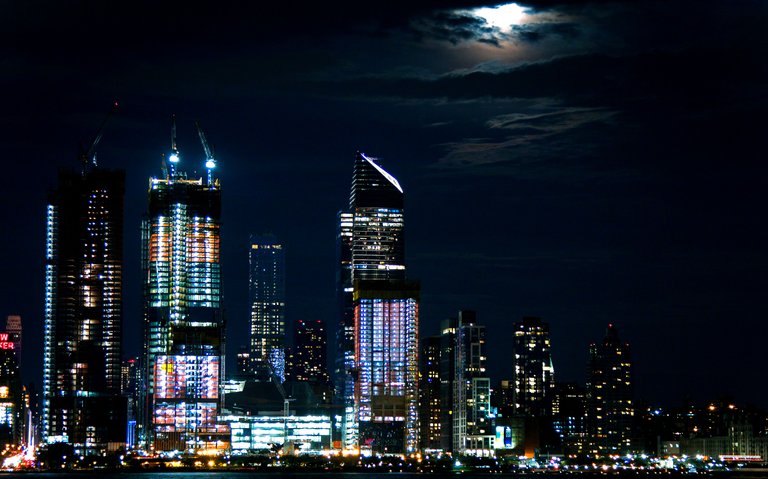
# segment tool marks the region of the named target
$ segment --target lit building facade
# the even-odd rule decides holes
[[[358,280],[354,286],[355,348],[355,366],[356,378],[354,386],[355,395],[354,408],[361,451],[388,453],[416,452],[418,445],[418,318],[419,284],[401,281]]]
[[[62,170],[59,175],[58,187],[49,197],[46,234],[43,405],[42,427],[44,440],[49,443],[66,442],[87,453],[108,449],[125,443],[125,427],[107,427],[125,422],[125,402],[120,396],[122,311],[123,227],[123,211],[125,171],[100,168],[95,165],[84,165],[83,171]]]
[[[228,424],[231,431],[231,451],[234,455],[268,451],[272,451],[274,445],[285,444],[284,449],[310,453],[315,452],[328,451],[331,446],[331,436],[332,426],[330,416],[318,415],[291,415],[287,416],[267,415],[226,415],[219,418],[220,422]]]
[[[522,321],[514,323],[513,328],[514,332],[512,348],[513,358],[513,381],[512,401],[514,414],[536,417],[546,417],[550,415],[551,393],[554,386],[554,370],[552,362],[549,325],[537,317],[524,317]]]
[[[350,197],[349,210],[340,212],[338,218],[338,294],[341,318],[337,331],[336,396],[344,406],[343,427],[343,442],[346,449],[359,447],[358,424],[360,415],[355,402],[360,395],[355,391],[358,362],[355,352],[358,345],[358,324],[356,320],[355,285],[357,281],[380,281],[384,284],[393,281],[405,281],[404,212],[404,202],[403,191],[398,181],[378,164],[376,160],[358,152],[356,156]]]
[[[194,452],[225,448],[226,427],[217,425],[216,419],[220,405],[220,381],[224,374],[223,367],[224,326],[221,311],[220,220],[221,210],[221,191],[219,182],[212,174],[213,162],[208,160],[208,177],[189,179],[177,167],[180,160],[174,143],[172,152],[164,169],[165,177],[150,179],[148,210],[142,229],[143,242],[142,259],[145,282],[144,287],[145,341],[144,364],[147,384],[143,406],[141,435],[149,450]]]
[[[250,239],[249,262],[250,266],[249,295],[251,309],[250,324],[251,341],[250,356],[253,372],[262,379],[269,380],[270,374],[270,365],[281,381],[285,381],[285,280],[285,252],[282,244],[272,235],[252,235]]]
[[[617,329],[613,324],[609,324],[603,341],[590,344],[587,371],[588,426],[590,443],[589,452],[597,454],[620,454],[630,450],[630,436],[634,413],[632,397],[633,391],[631,377],[631,361],[629,344],[620,340]]]

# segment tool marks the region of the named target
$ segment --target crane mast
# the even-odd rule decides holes
[[[216,163],[214,157],[213,152],[209,145],[205,135],[198,121],[196,121],[195,126],[202,144],[206,157],[205,166],[207,170],[207,183],[209,186],[213,186],[213,180],[212,171],[215,167]]]

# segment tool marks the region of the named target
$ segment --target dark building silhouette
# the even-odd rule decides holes
[[[629,344],[620,340],[617,329],[613,324],[609,324],[604,339],[600,342],[590,344],[587,371],[588,422],[590,443],[589,452],[597,454],[619,454],[630,450],[631,434],[634,413],[632,396],[631,361]]]
[[[320,320],[308,321],[298,320],[294,322],[293,349],[291,369],[291,379],[297,381],[303,381],[321,384],[329,384],[329,377],[327,371],[327,333],[324,322]]]
[[[559,439],[563,452],[567,454],[579,454],[585,451],[587,435],[587,396],[585,388],[571,381],[566,383],[556,383],[552,392],[552,422],[553,428]]]
[[[441,450],[441,408],[440,355],[441,336],[432,336],[422,339],[421,344],[420,373],[419,402],[420,446],[421,450]]]
[[[22,344],[22,320],[21,316],[15,315],[9,315],[6,319],[6,332],[13,335],[16,339],[14,348],[17,356],[21,362]]]
[[[251,375],[252,371],[252,366],[250,356],[249,348],[241,345],[239,352],[237,353],[236,372],[238,376],[242,377]]]
[[[85,164],[82,171],[62,170],[59,175],[58,186],[50,195],[47,213],[45,278],[46,287],[45,314],[43,409],[43,437],[47,443],[62,442],[71,444],[84,453],[117,448],[125,444],[125,401],[120,395],[122,316],[123,212],[125,173],[121,170],[109,170],[97,166],[93,164]]]

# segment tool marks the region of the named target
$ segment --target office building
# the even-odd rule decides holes
[[[221,189],[219,180],[213,177],[214,162],[209,154],[206,162],[207,178],[191,178],[179,169],[182,160],[173,138],[171,152],[163,166],[163,176],[149,179],[148,208],[142,227],[143,244],[142,257],[144,283],[145,347],[143,363],[147,380],[142,420],[145,425],[140,431],[148,450],[215,453],[223,450],[229,437],[225,426],[217,426],[216,419],[220,405],[220,382],[224,374],[223,352],[224,344],[221,296],[220,234],[221,214]]]
[[[356,323],[355,294],[356,281],[381,281],[384,286],[378,290],[406,291],[404,298],[394,298],[388,293],[386,301],[401,300],[407,302],[414,299],[415,294],[411,285],[390,286],[388,282],[403,282],[405,277],[404,218],[404,204],[403,191],[398,181],[378,164],[376,160],[358,152],[355,158],[354,170],[348,210],[340,212],[338,218],[338,250],[339,268],[337,276],[338,292],[341,318],[337,331],[336,396],[344,406],[343,428],[344,448],[359,448],[358,423],[361,416],[356,399],[362,396],[355,389],[358,365],[358,358],[355,353],[357,347],[361,344],[358,340],[360,324]],[[357,298],[364,303],[372,299],[368,293]]]
[[[632,397],[631,361],[629,344],[620,340],[617,328],[609,323],[604,340],[590,344],[587,371],[588,424],[590,443],[589,452],[596,454],[620,454],[630,450],[630,436],[634,413]]]
[[[47,443],[62,442],[73,444],[78,452],[89,454],[125,446],[125,427],[113,427],[125,422],[125,402],[120,394],[122,309],[124,171],[97,167],[94,158],[84,162],[82,171],[62,170],[59,174],[57,188],[50,194],[47,212],[45,278],[45,300],[43,376],[43,438]]]
[[[250,358],[253,371],[259,379],[269,380],[271,369],[281,381],[285,380],[285,268],[285,252],[282,244],[272,235],[252,235],[250,239],[249,262],[250,266],[249,289],[249,297],[251,310],[250,323]]]

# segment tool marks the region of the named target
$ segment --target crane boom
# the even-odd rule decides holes
[[[199,136],[206,155],[206,161],[213,160],[213,154],[211,148],[210,148],[205,135],[199,123],[199,121],[195,121],[195,126]]]
[[[107,123],[110,118],[117,109],[119,103],[115,101],[112,107],[101,124],[93,141],[87,151],[83,152],[81,156],[81,160],[84,173],[89,165],[96,166],[96,149],[103,135],[104,130]]]

